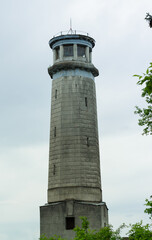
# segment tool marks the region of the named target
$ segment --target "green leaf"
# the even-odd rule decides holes
[[[133,75],[133,77],[138,77],[139,78],[143,76],[138,75],[134,74],[136,75]]]

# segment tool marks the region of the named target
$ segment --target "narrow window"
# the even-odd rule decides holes
[[[85,54],[86,47],[82,45],[78,45],[77,48],[77,53],[78,57],[86,57],[86,52]]]
[[[106,223],[104,223],[104,227],[106,227]]]
[[[87,145],[89,148],[89,137],[87,137]]]
[[[54,127],[54,137],[56,137],[56,127]]]
[[[87,108],[88,104],[87,97],[85,97],[85,105]]]
[[[57,99],[57,88],[55,91],[55,99]]]
[[[55,163],[53,166],[53,175],[55,175],[56,169]]]
[[[59,59],[60,52],[60,48],[58,47],[55,48],[56,52],[56,60]]]
[[[73,45],[64,45],[64,57],[74,56],[73,55]]]
[[[66,230],[71,230],[75,228],[75,218],[73,217],[66,217]]]

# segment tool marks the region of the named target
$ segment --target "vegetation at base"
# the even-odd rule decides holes
[[[125,226],[124,224],[119,227],[120,228],[115,231],[114,231],[112,226],[111,225],[105,226],[107,227],[102,228],[98,231],[94,230],[90,230],[89,227],[89,223],[86,217],[80,217],[82,221],[82,227],[76,227],[74,230],[76,234],[74,240],[117,240],[122,239],[120,235],[120,233],[121,229]]]
[[[59,236],[55,235],[48,238],[44,235],[43,234],[40,238],[40,240],[66,240],[64,239]]]
[[[150,196],[150,200],[146,199],[145,201],[146,201],[145,207],[146,205],[147,207],[144,212],[150,215],[149,217],[152,221],[152,196]]]
[[[114,231],[112,225],[109,225],[103,228],[102,228],[98,231],[89,229],[89,222],[86,217],[80,217],[82,221],[82,226],[80,227],[75,227],[73,231],[75,232],[75,236],[73,240],[123,240],[124,238],[120,236],[121,231],[124,227],[129,229],[127,234],[129,240],[152,240],[152,224],[149,224],[143,225],[143,222],[141,221],[137,223],[128,225],[127,227],[124,223],[118,229]],[[146,208],[144,212],[150,215],[150,219],[152,220],[152,196],[150,196],[150,200],[146,199],[146,203],[145,204]],[[49,238],[48,239],[46,236],[42,236],[41,235],[40,240],[66,240],[56,235]]]
[[[151,65],[147,68],[146,73],[143,73],[143,75],[134,75],[134,76],[139,78],[139,81],[136,83],[139,85],[144,85],[144,89],[143,87],[141,96],[144,98],[147,105],[146,108],[141,109],[140,107],[136,106],[136,109],[135,114],[138,114],[140,118],[139,117],[138,124],[140,126],[144,126],[143,132],[142,135],[152,135],[152,63],[149,64]]]
[[[129,237],[129,240],[152,240],[152,231],[150,229],[151,225],[150,227],[150,224],[143,225],[142,220],[141,222],[134,224],[130,225],[131,228],[128,233]]]

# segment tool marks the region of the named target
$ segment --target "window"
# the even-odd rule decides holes
[[[74,56],[73,55],[73,45],[64,45],[64,57]]]
[[[53,175],[55,175],[56,169],[55,163],[53,166]]]
[[[58,47],[55,48],[56,52],[56,60],[59,59],[60,52],[60,48]]]
[[[55,99],[57,99],[57,88],[55,91]]]
[[[75,218],[73,217],[66,217],[66,230],[71,230],[75,228]]]
[[[87,97],[85,97],[85,105],[87,108],[88,104]]]
[[[89,137],[87,137],[87,145],[89,148]]]
[[[78,45],[77,47],[77,51],[78,57],[86,57],[86,55],[85,51],[86,47],[82,45]]]
[[[54,127],[54,137],[56,137],[56,127]]]

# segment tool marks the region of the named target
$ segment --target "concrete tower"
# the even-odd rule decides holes
[[[44,234],[49,237],[56,234],[68,239],[72,238],[74,234],[72,230],[76,225],[81,225],[80,216],[86,216],[90,223],[90,228],[99,229],[108,224],[108,210],[106,204],[102,200],[102,193],[100,171],[99,146],[98,134],[96,100],[95,83],[95,78],[99,73],[92,63],[92,50],[95,45],[94,39],[88,36],[71,32],[70,34],[55,36],[48,42],[53,52],[53,65],[48,68],[48,73],[53,80],[52,85],[51,114],[50,137],[49,162],[48,197],[48,203],[44,206],[40,207],[40,235]]]

